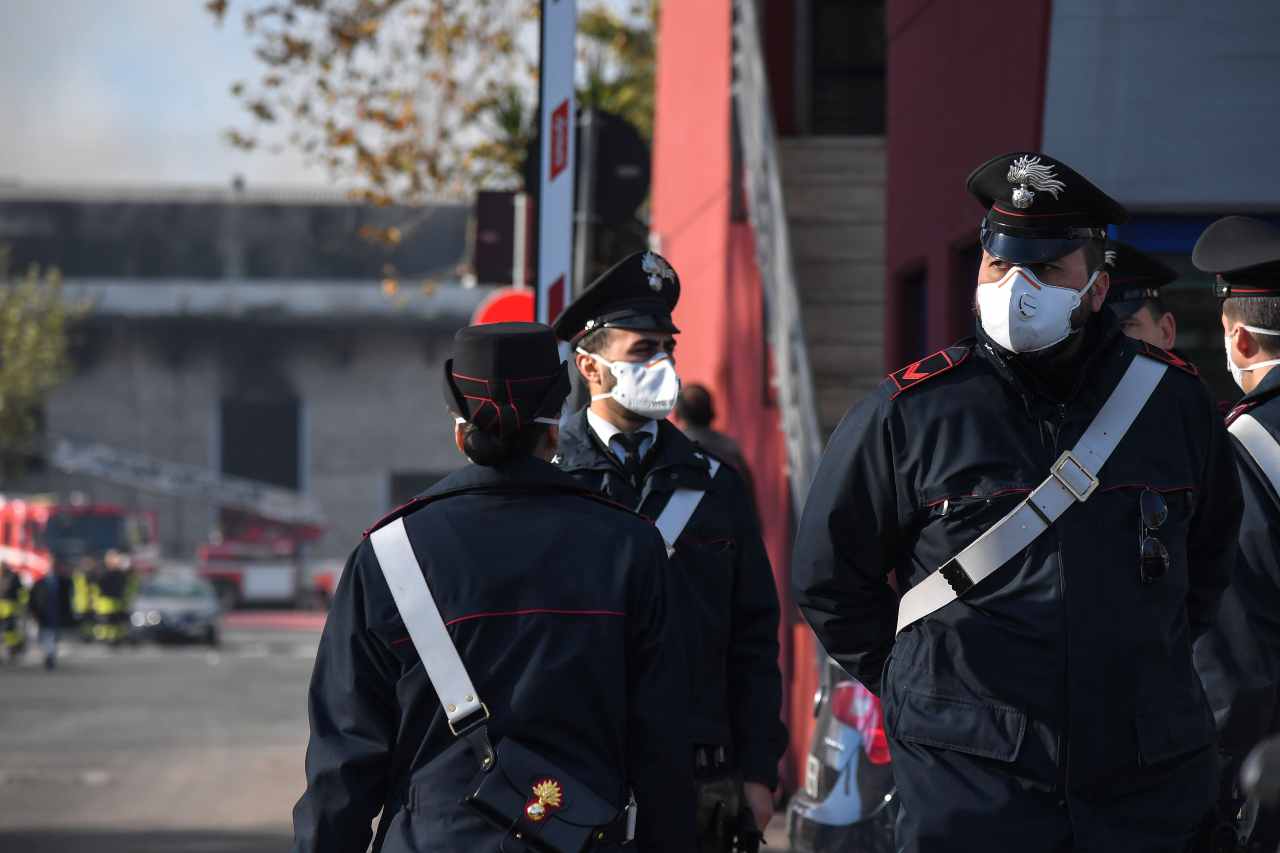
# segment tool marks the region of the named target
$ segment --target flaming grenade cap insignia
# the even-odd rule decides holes
[[[1014,162],[1007,174],[1008,182],[1016,185],[1012,195],[1012,204],[1019,209],[1028,209],[1036,198],[1033,190],[1047,192],[1056,200],[1060,192],[1065,189],[1065,184],[1056,178],[1053,165],[1041,164],[1039,156],[1023,155]]]
[[[642,271],[648,274],[648,285],[656,292],[660,292],[663,287],[663,279],[674,281],[675,275],[674,271],[668,263],[662,257],[651,252],[646,252],[642,259]]]
[[[554,779],[548,778],[539,781],[533,785],[532,792],[534,796],[526,805],[525,811],[528,818],[535,823],[540,822],[563,806],[563,792],[561,784]]]

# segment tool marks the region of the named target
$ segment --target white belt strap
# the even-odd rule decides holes
[[[990,575],[1029,545],[1075,503],[1085,501],[1099,485],[1098,473],[1137,417],[1168,368],[1165,364],[1143,356],[1135,356],[1124,375],[1073,449],[1062,454],[1052,467],[1050,475],[1013,510],[940,568],[905,593],[900,602],[897,625],[897,632],[952,602]]]
[[[654,523],[666,544],[668,556],[673,553],[676,542],[692,517],[705,494],[705,490],[682,488],[675,490],[662,511]],[[718,460],[708,458],[709,466],[709,479],[713,479],[722,465]]]
[[[1244,414],[1236,418],[1228,428],[1229,432],[1238,440],[1261,470],[1270,484],[1275,495],[1280,499],[1280,446],[1270,433],[1252,415]]]
[[[403,622],[443,706],[451,731],[459,735],[458,723],[481,712],[481,720],[489,718],[488,709],[480,699],[447,630],[412,548],[402,519],[398,518],[371,534],[370,540]]]

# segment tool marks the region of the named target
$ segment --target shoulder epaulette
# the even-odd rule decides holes
[[[947,372],[964,362],[969,356],[971,348],[962,344],[943,349],[917,361],[889,375],[896,388],[890,399],[894,399],[908,389],[925,381]]]
[[[363,532],[363,538],[368,538],[372,533],[397,519],[409,514],[424,505],[435,500],[436,496],[419,495],[389,512],[378,520]]]
[[[1193,376],[1199,376],[1198,368],[1193,364],[1176,353],[1155,346],[1143,341],[1139,341],[1139,352],[1146,356],[1179,369]]]
[[[502,490],[501,486],[496,489],[481,487],[462,488],[435,494],[419,495],[388,513],[364,531],[363,537],[368,538],[372,533],[397,519],[415,512],[428,504],[450,497],[466,494],[479,494]],[[551,486],[536,490],[581,497],[623,512],[638,518],[643,518],[638,513],[626,506],[588,489],[582,488],[567,488]]]

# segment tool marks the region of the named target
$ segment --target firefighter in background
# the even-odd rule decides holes
[[[96,584],[92,586],[93,640],[116,645],[126,639],[128,628],[128,602],[133,585],[130,571],[117,555],[108,552],[103,561],[103,566]]]
[[[94,618],[93,613],[93,594],[96,577],[94,567],[80,564],[75,567],[72,576],[72,615],[78,628],[80,639],[87,642],[93,639]]]
[[[0,564],[0,642],[7,660],[15,661],[25,646],[25,615],[28,593],[19,576],[8,565]]]

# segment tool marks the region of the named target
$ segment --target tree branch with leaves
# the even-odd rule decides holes
[[[8,247],[0,246],[0,458],[6,473],[12,473],[16,460],[28,454],[41,420],[41,409],[48,393],[65,379],[70,369],[68,350],[68,325],[81,313],[66,305],[63,299],[61,274],[55,269],[44,272],[34,264],[19,276],[10,276]]]
[[[525,152],[536,130],[537,0],[213,0],[205,5],[218,22],[238,11],[264,71],[256,80],[236,83],[232,90],[252,120],[250,129],[227,131],[227,140],[245,150],[286,145],[300,151],[359,200],[378,205],[419,203],[430,197],[465,197],[478,188],[518,187]],[[623,16],[599,0],[583,4],[580,20],[579,59],[580,103],[620,113],[649,136],[652,130],[655,3],[640,0]],[[397,235],[388,230],[379,237],[394,244]]]

